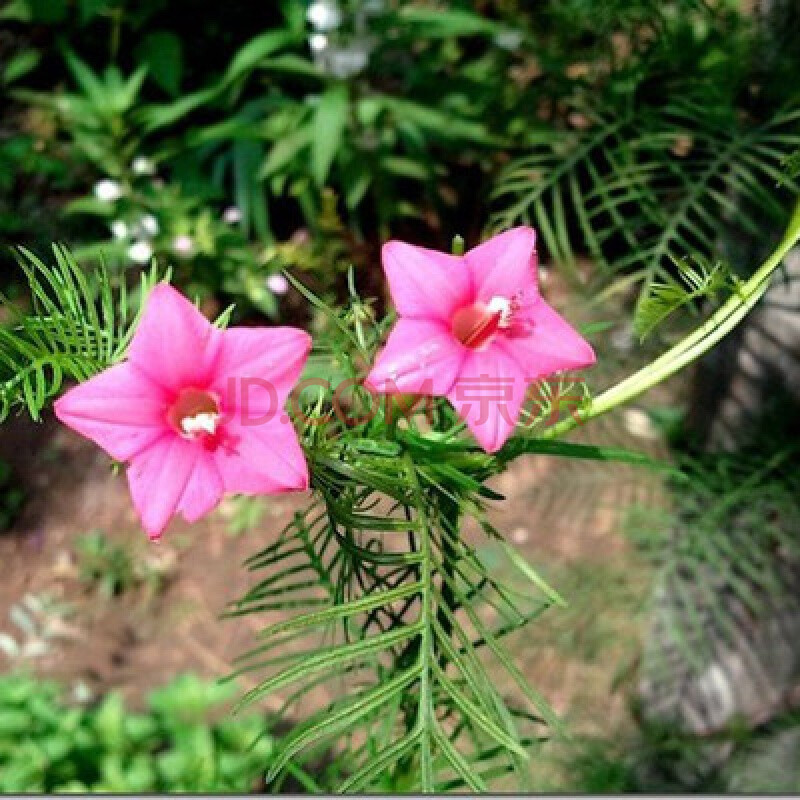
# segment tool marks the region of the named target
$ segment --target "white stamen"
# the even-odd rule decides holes
[[[501,316],[497,326],[501,329],[505,329],[510,327],[512,323],[513,313],[512,303],[507,298],[500,296],[493,296],[488,304],[487,309],[492,314],[499,312]]]
[[[209,435],[215,435],[219,418],[219,414],[212,412],[202,412],[193,416],[185,417],[181,420],[181,428],[187,436],[194,436],[200,433],[205,433]]]

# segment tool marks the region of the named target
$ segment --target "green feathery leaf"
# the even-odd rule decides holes
[[[36,421],[48,402],[59,393],[66,379],[84,381],[122,359],[126,352],[149,291],[160,279],[155,267],[141,274],[138,299],[134,302],[123,285],[115,291],[108,272],[102,264],[90,273],[84,272],[65,247],[54,245],[55,265],[49,266],[28,250],[20,249],[16,257],[29,285],[31,306],[30,313],[25,313],[4,299],[4,304],[11,313],[11,324],[0,328],[0,422],[6,418],[14,407],[23,407]]]

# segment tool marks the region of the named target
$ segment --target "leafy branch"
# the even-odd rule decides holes
[[[86,380],[124,357],[149,291],[160,279],[155,268],[141,274],[138,298],[134,301],[123,282],[116,291],[104,265],[100,265],[91,273],[84,272],[65,247],[54,245],[55,265],[49,266],[28,250],[22,249],[16,254],[18,263],[28,282],[31,300],[30,313],[25,313],[5,298],[0,298],[11,315],[11,325],[0,327],[0,421],[5,420],[15,405],[24,408],[33,419],[38,419],[45,406],[59,393],[65,379]]]
[[[525,781],[531,749],[549,732],[561,729],[557,717],[516,666],[504,640],[562,598],[495,531],[486,518],[486,500],[499,497],[484,486],[485,479],[503,469],[514,453],[487,455],[461,436],[453,410],[444,402],[412,410],[387,439],[387,418],[392,399],[377,416],[364,413],[372,399],[355,391],[346,410],[352,421],[327,413],[333,398],[317,399],[305,409],[307,453],[318,500],[286,528],[279,539],[248,562],[251,569],[266,573],[230,611],[230,615],[283,613],[281,620],[267,619],[256,646],[242,657],[240,669],[266,674],[242,703],[280,696],[280,717],[311,701],[319,710],[292,729],[270,766],[268,779],[276,782],[290,766],[318,759],[333,746],[346,747],[348,771],[335,780],[341,791],[485,790],[510,771]],[[355,378],[380,344],[380,328],[369,324],[369,311],[351,290],[352,306],[334,315],[315,367],[317,375],[327,359],[339,379]],[[490,569],[461,534],[465,517],[472,516],[499,547],[504,566]],[[550,442],[542,446],[553,454],[625,460],[632,454]],[[520,711],[496,687],[504,682],[534,713]],[[521,452],[537,450],[535,438],[525,436]]]
[[[694,304],[703,299],[713,299],[723,290],[736,291],[740,282],[732,273],[729,266],[720,260],[712,265],[701,257],[694,257],[696,266],[692,266],[688,258],[674,262],[681,282],[669,276],[661,280],[655,280],[649,286],[646,294],[642,294],[636,309],[633,322],[634,332],[643,340],[668,318],[679,309]]]
[[[584,248],[600,268],[602,277],[616,277],[609,293],[636,284],[644,287],[655,278],[668,276],[672,265],[688,252],[710,261],[717,246],[719,225],[728,222],[755,236],[762,231],[764,219],[784,224],[786,207],[768,187],[777,185],[790,196],[799,189],[791,168],[800,144],[800,112],[794,104],[776,110],[764,120],[709,112],[709,101],[690,87],[681,98],[653,108],[636,108],[635,84],[619,97],[605,97],[573,99],[570,108],[586,122],[582,128],[531,135],[524,154],[513,160],[498,177],[492,197],[496,207],[492,227],[500,230],[525,221],[539,230],[550,258],[574,272],[577,252]]]
[[[766,292],[773,274],[781,265],[785,256],[800,242],[800,203],[796,203],[793,214],[781,241],[767,259],[749,279],[738,284],[736,290],[720,308],[705,322],[696,328],[665,353],[635,373],[589,401],[584,408],[572,416],[557,423],[542,433],[544,438],[555,439],[570,431],[580,424],[606,413],[638,396],[671,376],[706,353],[742,321]]]

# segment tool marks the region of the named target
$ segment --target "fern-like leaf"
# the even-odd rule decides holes
[[[729,266],[721,261],[711,264],[702,257],[695,257],[692,261],[688,257],[674,262],[680,281],[668,276],[664,279],[654,281],[648,288],[647,294],[643,294],[637,306],[634,317],[634,332],[644,341],[654,330],[679,309],[696,303],[704,299],[713,299],[722,291],[735,291],[738,283]]]
[[[587,120],[585,128],[531,137],[528,153],[511,162],[498,179],[492,198],[497,206],[492,228],[506,228],[524,221],[537,227],[551,259],[573,270],[578,250],[588,251],[606,278],[625,273],[613,287],[621,289],[637,284],[643,286],[669,275],[673,264],[688,252],[711,260],[721,221],[734,220],[737,228],[756,234],[762,229],[765,217],[782,225],[786,218],[785,204],[773,189],[777,185],[790,194],[800,190],[790,168],[800,144],[800,111],[795,107],[780,110],[760,124],[712,115],[700,101],[689,97],[638,113],[630,112],[633,100],[610,112],[577,106],[576,111]]]
[[[29,315],[5,301],[12,318],[10,325],[0,328],[0,422],[8,417],[14,407],[22,407],[36,421],[46,405],[61,389],[65,379],[86,380],[124,357],[148,292],[159,279],[155,267],[141,275],[138,299],[134,302],[123,285],[116,291],[107,270],[101,265],[91,273],[84,272],[65,247],[53,247],[55,263],[49,266],[28,250],[21,249],[17,255],[19,265],[27,280],[30,291],[31,307]]]

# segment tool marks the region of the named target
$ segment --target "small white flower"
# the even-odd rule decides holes
[[[112,203],[119,199],[122,195],[122,187],[118,182],[110,179],[105,179],[96,183],[94,187],[94,193],[98,200],[103,202]]]
[[[342,15],[340,9],[335,3],[327,2],[324,0],[317,0],[309,6],[307,13],[307,19],[311,26],[318,31],[325,32],[338,28],[342,20]]]
[[[239,223],[242,219],[242,212],[237,206],[230,206],[223,212],[223,221],[232,225]]]
[[[329,70],[332,75],[339,78],[349,78],[361,72],[367,66],[369,59],[369,54],[368,50],[360,46],[355,45],[350,47],[336,50],[330,53],[330,66]]]
[[[182,234],[175,237],[172,242],[172,248],[175,253],[181,256],[190,256],[194,249],[194,243],[190,236]]]
[[[266,281],[266,286],[273,294],[282,295],[288,291],[289,287],[289,281],[281,274],[273,274],[268,277]]]
[[[151,259],[153,255],[153,249],[149,242],[140,240],[133,243],[128,249],[128,257],[134,262],[138,264],[147,264]]]
[[[154,175],[156,168],[154,162],[145,156],[137,156],[131,164],[131,169],[134,174],[140,176],[147,176]]]
[[[326,49],[328,45],[328,38],[325,34],[319,33],[314,33],[308,38],[310,50],[315,53],[320,53]]]
[[[127,238],[129,231],[129,227],[125,221],[117,219],[111,222],[110,229],[113,237],[118,240]]]
[[[145,235],[152,237],[156,236],[159,232],[160,228],[158,221],[152,214],[147,214],[142,216],[138,226]]]
[[[523,36],[521,32],[514,30],[507,30],[499,33],[495,36],[494,41],[495,45],[500,48],[509,51],[517,51],[523,42]]]

